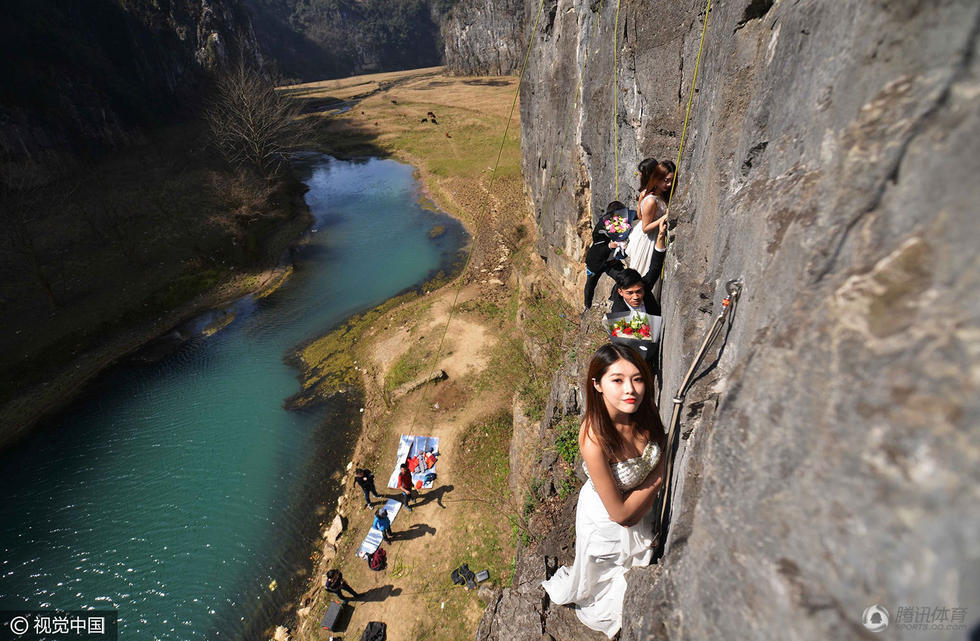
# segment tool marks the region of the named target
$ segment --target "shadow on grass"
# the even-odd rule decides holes
[[[404,530],[396,532],[392,532],[391,537],[391,541],[405,541],[417,539],[427,535],[435,535],[436,529],[430,526],[421,523],[417,523]]]
[[[401,594],[402,589],[390,584],[377,587],[362,593],[359,601],[364,602],[382,602],[391,597],[395,597]]]
[[[348,101],[326,96],[325,98],[293,98],[291,99],[300,114],[307,114],[320,112],[335,109],[339,109],[347,105]]]
[[[510,81],[500,80],[493,80],[489,79],[485,80],[480,80],[476,79],[474,80],[467,80],[463,81],[464,84],[474,86],[485,86],[498,87],[510,85]]]
[[[446,494],[454,490],[454,486],[450,484],[451,485],[445,485],[429,491],[419,497],[418,501],[412,506],[415,507],[425,505],[434,501],[442,508],[446,509],[442,502],[445,495]]]

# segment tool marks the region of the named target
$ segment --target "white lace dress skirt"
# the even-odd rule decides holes
[[[576,544],[574,565],[561,567],[552,578],[543,583],[551,601],[557,604],[574,603],[577,617],[583,624],[612,638],[621,629],[623,601],[627,585],[625,575],[632,567],[649,565],[651,556],[653,509],[635,526],[625,527],[611,520],[590,479],[580,491],[576,515]]]
[[[656,243],[656,231],[652,235],[643,232],[642,227],[642,220],[638,220],[631,231],[626,249],[626,254],[628,258],[628,267],[635,270],[642,276],[646,274],[649,269]]]

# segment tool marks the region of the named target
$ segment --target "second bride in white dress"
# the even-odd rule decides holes
[[[652,506],[662,486],[664,469],[663,462],[664,430],[652,398],[653,383],[650,371],[640,354],[630,347],[610,343],[598,349],[590,363],[586,391],[586,416],[580,429],[579,443],[589,479],[580,491],[576,514],[575,560],[572,566],[561,568],[543,584],[552,602],[559,604],[574,604],[577,616],[583,624],[612,638],[621,629],[622,607],[627,585],[625,575],[629,568],[648,565],[652,556]]]
[[[646,274],[651,264],[659,226],[667,213],[666,199],[669,194],[674,176],[673,163],[668,161],[658,163],[655,159],[647,158],[638,165],[641,179],[641,189],[638,207],[638,217],[630,234],[626,251],[629,261],[629,267],[642,275]]]

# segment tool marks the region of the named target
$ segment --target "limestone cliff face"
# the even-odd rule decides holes
[[[968,0],[895,3],[739,0],[714,3],[671,217],[678,221],[666,263],[663,398],[672,397],[723,297],[725,280],[741,278],[745,288],[722,347],[710,352],[709,367],[687,396],[675,469],[674,518],[662,564],[630,573],[622,639],[872,639],[860,620],[865,607],[880,603],[891,612],[894,638],[915,638],[916,632],[895,630],[898,607],[963,607],[968,631],[980,620],[980,517],[975,509],[980,485],[980,265],[977,260],[980,157],[980,64],[977,57],[980,5]],[[636,165],[642,157],[675,158],[704,15],[704,1],[651,4],[631,1],[614,2],[547,0],[521,95],[525,181],[539,230],[539,251],[573,300],[581,301],[582,263],[592,216],[614,198],[636,203]],[[523,585],[503,595],[531,607],[543,630],[557,638],[590,638],[568,626],[561,608],[549,607],[540,592]],[[581,358],[558,374],[550,419],[576,412]],[[570,535],[523,553],[518,565],[543,573],[542,553],[567,558]],[[481,629],[488,640],[501,628],[501,599]],[[963,639],[963,629],[930,632],[938,639]]]
[[[0,99],[0,154],[8,163],[30,157],[36,160],[68,151],[97,150],[133,139],[145,128],[186,116],[199,105],[205,76],[240,58],[260,61],[250,19],[238,0],[168,0],[153,2],[14,0],[7,5],[0,38],[0,50],[8,63],[8,73]]]
[[[445,65],[451,73],[463,75],[507,75],[519,72],[527,44],[524,0],[496,0],[492,3],[481,0],[462,0],[452,10],[441,26],[445,49]]]

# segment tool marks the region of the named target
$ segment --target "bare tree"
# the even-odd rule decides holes
[[[101,205],[102,215],[98,214],[94,208],[82,207],[77,211],[78,215],[85,223],[94,236],[107,247],[113,247],[119,249],[129,263],[133,265],[137,264],[137,251],[138,243],[129,230],[131,219],[127,216],[119,212],[118,208],[109,204]]]
[[[4,231],[5,248],[20,258],[45,296],[52,309],[57,309],[60,304],[54,290],[56,266],[42,251],[39,245],[43,233],[41,227],[44,208],[43,198],[46,185],[43,170],[32,161],[19,166],[17,171],[3,176],[0,182],[0,226]],[[64,290],[64,256],[60,253],[57,257],[62,268],[62,290]]]
[[[296,105],[276,91],[272,80],[258,71],[241,64],[227,72],[217,80],[215,96],[207,112],[207,118],[215,144],[227,161],[235,167],[247,167],[255,170],[262,176],[271,177],[279,173],[286,161],[288,153],[303,143],[305,125],[298,117],[299,111]]]

